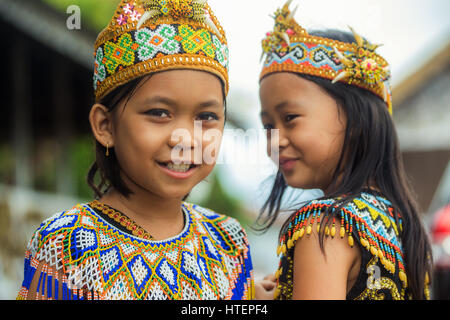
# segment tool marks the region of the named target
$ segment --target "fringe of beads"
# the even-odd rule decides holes
[[[40,264],[42,266],[39,274],[38,287],[37,285],[35,300],[94,300],[98,299],[98,294],[94,291],[79,289],[73,287],[65,274],[61,279],[58,273],[53,272],[53,268],[49,265],[33,258],[29,252],[25,260],[25,265],[24,280],[20,291],[16,300],[23,300],[27,299],[31,284],[33,280],[37,276],[36,272]],[[62,288],[62,293],[60,297],[60,288]]]
[[[355,243],[354,235],[357,234],[360,243],[366,250],[379,259],[381,263],[388,272],[395,274],[398,268],[398,275],[405,288],[407,287],[407,279],[402,251],[382,236],[372,230],[364,220],[347,209],[341,208],[339,214],[341,224],[339,235],[343,240],[347,235],[347,240],[350,247],[354,247]],[[330,207],[330,204],[320,203],[313,203],[299,210],[292,219],[286,231],[280,239],[280,243],[277,249],[277,256],[284,255],[295,246],[296,242],[306,236],[311,236],[314,224],[317,220],[317,232],[319,232],[321,223],[321,217],[323,212]],[[333,238],[336,236],[336,215],[333,215],[331,227],[325,226],[325,236]],[[279,269],[276,273],[277,279],[281,275],[282,271]]]

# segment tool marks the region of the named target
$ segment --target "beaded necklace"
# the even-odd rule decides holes
[[[109,206],[100,202],[96,200],[89,203],[89,207],[99,210],[110,218],[117,222],[131,232],[135,236],[142,238],[146,240],[153,240],[153,237],[144,229],[138,225],[132,220],[125,215]]]

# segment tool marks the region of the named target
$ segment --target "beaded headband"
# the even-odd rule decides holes
[[[132,80],[151,73],[177,69],[191,69],[209,72],[217,76],[223,81],[226,95],[229,89],[228,76],[228,52],[227,40],[223,29],[214,15],[206,0],[122,0],[109,24],[99,35],[95,44],[95,67],[93,80],[96,100],[100,100],[116,88]]]
[[[392,115],[392,98],[390,84],[391,75],[387,61],[374,51],[381,45],[372,45],[361,37],[351,28],[355,38],[356,43],[347,43],[317,36],[312,36],[293,19],[297,8],[292,11],[288,8],[293,0],[289,0],[283,7],[275,12],[275,24],[274,31],[266,33],[266,37],[262,42],[263,54],[262,59],[266,57],[260,79],[272,73],[279,72],[292,72],[317,76],[331,80],[334,84],[339,81],[363,88],[377,95],[385,101]]]

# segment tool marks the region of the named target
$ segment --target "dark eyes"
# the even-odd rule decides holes
[[[167,119],[171,116],[169,111],[168,110],[160,109],[153,109],[146,112],[144,113],[147,115],[160,119]],[[218,121],[219,119],[218,115],[214,113],[209,112],[200,113],[197,117],[198,120],[203,121]]]
[[[214,113],[208,112],[207,112],[200,114],[198,117],[199,120],[204,121],[218,121],[219,119],[219,117]]]
[[[285,122],[289,122],[293,120],[299,116],[297,115],[288,115],[284,117]]]
[[[152,117],[161,118],[168,118],[170,115],[169,111],[161,109],[154,109],[147,111],[146,114],[152,116]]]
[[[288,123],[299,117],[299,115],[291,114],[293,115],[288,115],[283,117],[283,121],[286,123]],[[274,126],[272,124],[266,123],[268,124],[263,124],[264,129],[266,130],[270,130],[274,129]]]

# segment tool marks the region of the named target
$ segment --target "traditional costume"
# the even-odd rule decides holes
[[[32,281],[38,277],[36,298],[63,299],[227,299],[251,299],[253,295],[253,270],[248,241],[245,232],[236,220],[189,203],[182,202],[185,226],[179,235],[163,241],[154,241],[148,233],[122,213],[101,203],[94,201],[57,214],[42,223],[29,242],[25,257],[24,280],[17,299],[27,299]],[[116,88],[134,79],[156,72],[178,69],[189,69],[205,71],[217,75],[228,93],[228,51],[225,33],[205,0],[160,0],[146,1],[122,0],[106,29],[100,33],[95,45],[94,89],[97,102]]]
[[[358,246],[362,252],[361,270],[355,284],[347,295],[347,299],[411,299],[404,263],[404,253],[400,236],[402,228],[402,218],[384,196],[372,190],[367,190],[348,199],[352,200],[341,205],[341,198],[318,200],[308,203],[292,216],[281,236],[277,254],[281,257],[278,271],[276,272],[277,284],[275,299],[291,299],[293,291],[293,267],[295,243],[304,237],[310,236],[315,222],[319,233],[321,220],[325,212],[332,212],[333,222],[331,227],[325,227],[325,237],[347,237],[349,246]],[[346,43],[326,38],[309,35],[307,31],[294,20],[295,11],[288,9],[293,0],[289,0],[283,7],[274,13],[275,26],[273,31],[267,33],[262,43],[264,64],[260,78],[279,72],[289,72],[315,76],[331,80],[333,83],[342,82],[368,90],[385,101],[388,110],[392,115],[392,103],[390,81],[391,75],[387,61],[375,52],[379,45],[371,45],[352,29],[356,42]],[[427,275],[424,295],[429,298],[429,280]],[[340,223],[340,230],[336,230],[336,218]]]
[[[150,235],[122,213],[96,201],[89,204],[76,205],[73,209],[55,215],[42,223],[29,242],[25,259],[24,280],[18,298],[23,300],[27,297],[32,279],[39,276],[36,299],[43,297],[51,299],[89,299],[101,300],[174,299],[189,300],[212,299],[232,299],[243,300],[252,298],[252,265],[247,238],[245,232],[236,220],[192,204],[183,203],[182,207],[185,220],[185,227],[179,235],[163,241],[153,241]],[[40,263],[42,268],[40,274],[36,272]],[[52,272],[62,270],[63,276]],[[53,289],[62,287],[62,292]]]

